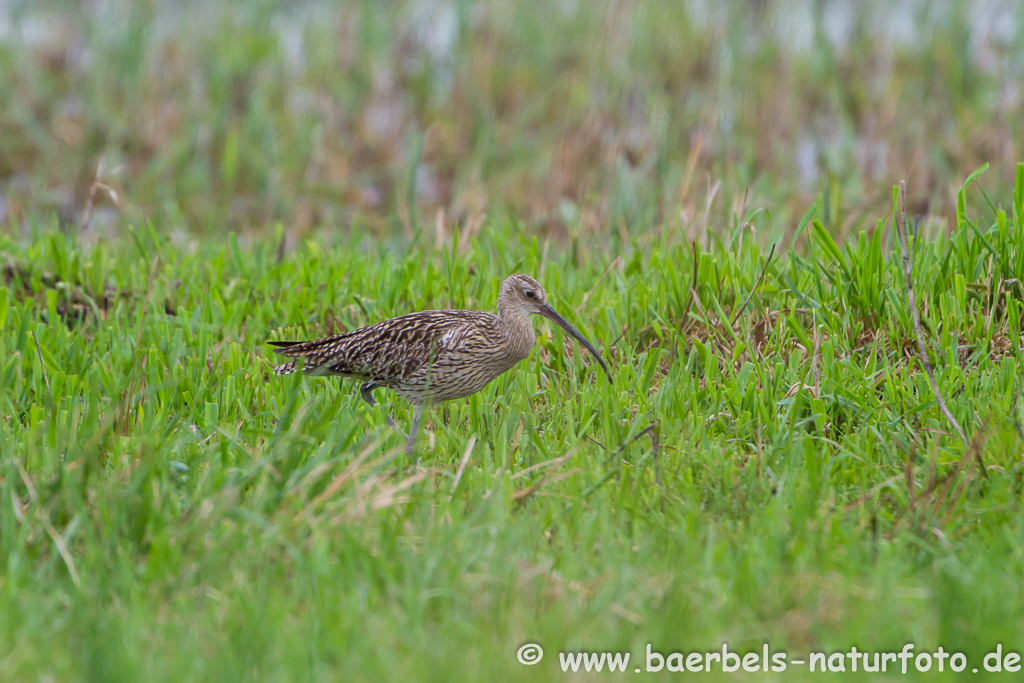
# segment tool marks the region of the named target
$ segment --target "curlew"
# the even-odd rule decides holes
[[[433,405],[473,394],[526,358],[534,347],[535,337],[530,315],[539,314],[555,322],[584,346],[596,358],[611,382],[611,374],[595,347],[547,303],[545,290],[534,278],[515,273],[503,281],[497,301],[497,314],[468,310],[434,310],[410,313],[346,333],[305,342],[289,341],[269,342],[277,353],[303,361],[303,373],[312,376],[341,376],[361,380],[360,395],[371,406],[377,405],[371,392],[378,387],[388,388],[413,405],[413,417],[406,447],[407,452],[412,452],[422,412]],[[299,369],[296,359],[275,368],[275,375],[288,375]],[[397,430],[397,425],[388,414],[387,423]]]

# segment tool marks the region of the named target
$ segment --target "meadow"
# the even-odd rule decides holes
[[[0,26],[0,108],[0,558],[0,681],[494,681],[662,679],[861,680],[851,671],[810,674],[807,664],[768,673],[646,672],[647,652],[785,652],[790,662],[821,652],[962,652],[965,673],[892,669],[871,679],[986,679],[983,658],[997,648],[1024,654],[1023,408],[1020,404],[1024,249],[1024,182],[1019,13],[1011,8],[991,22],[963,5],[806,3],[390,3],[95,3],[46,2],[11,6]],[[412,457],[351,380],[274,376],[268,340],[320,337],[427,307],[493,310],[501,278],[516,271],[537,276],[554,306],[604,352],[613,380],[555,327],[539,318],[533,355],[477,395],[433,409]],[[630,652],[627,672],[562,672],[559,652]],[[377,392],[401,426],[410,424],[409,405]],[[531,642],[543,646],[543,660],[521,665],[516,652]]]

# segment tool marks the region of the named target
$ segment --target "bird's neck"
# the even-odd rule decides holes
[[[503,332],[509,342],[509,346],[517,358],[522,359],[528,356],[535,342],[534,330],[529,315],[516,306],[503,306],[499,299],[498,316]]]

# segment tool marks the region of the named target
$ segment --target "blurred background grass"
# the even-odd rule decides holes
[[[530,230],[561,239],[575,233],[627,238],[655,228],[682,227],[692,237],[726,226],[749,188],[748,205],[770,207],[776,230],[790,230],[812,200],[824,208],[818,217],[840,238],[889,210],[891,184],[907,179],[912,210],[955,222],[955,192],[965,176],[987,161],[992,192],[1009,191],[1022,143],[1020,13],[1013,2],[676,2],[475,2],[204,2],[3,0],[0,11],[0,218],[28,233],[31,218],[57,214],[65,225],[80,226],[93,196],[89,227],[105,238],[145,219],[179,236],[216,234],[227,230],[260,235],[279,222],[295,240],[317,230],[346,231],[356,224],[385,236],[437,226],[478,232],[488,212],[510,212]]]

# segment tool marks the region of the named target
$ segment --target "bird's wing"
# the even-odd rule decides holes
[[[302,358],[305,362],[303,370],[308,375],[343,375],[373,380],[385,384],[407,378],[429,364],[440,354],[461,348],[474,331],[483,328],[496,327],[497,318],[489,314],[472,311],[439,310],[412,313],[343,334],[307,342],[284,345],[274,351],[293,358]]]

